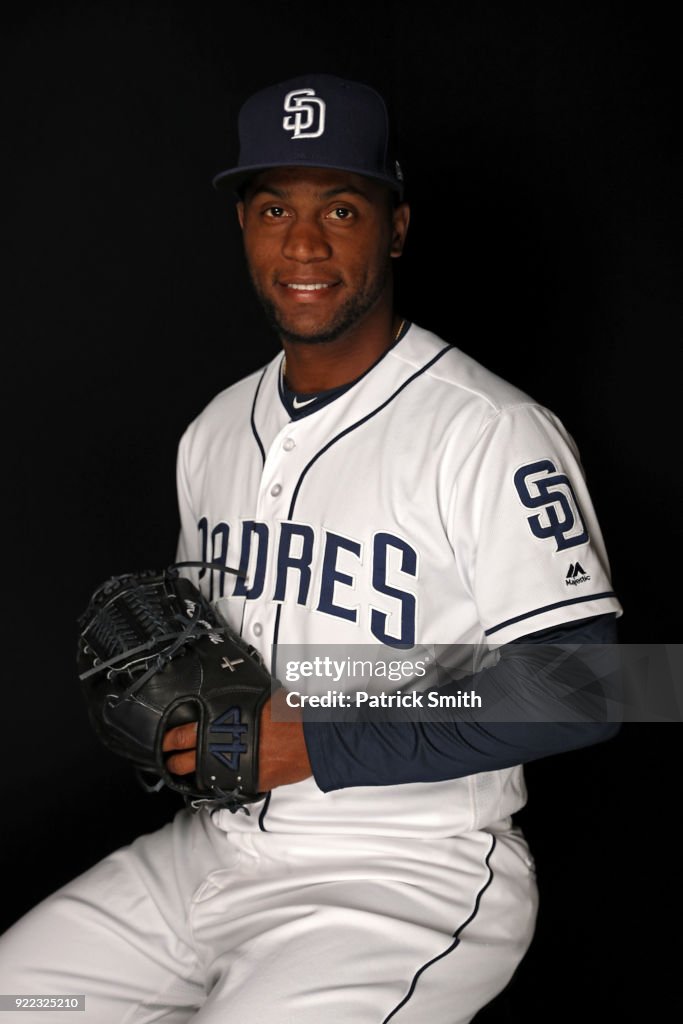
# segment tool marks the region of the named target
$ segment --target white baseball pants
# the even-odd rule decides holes
[[[533,867],[524,838],[510,825],[436,841],[377,836],[289,835],[257,832],[225,833],[204,813],[180,812],[171,824],[114,853],[34,908],[0,938],[0,994],[85,994],[85,1011],[58,1011],[58,1024],[230,1024],[465,1024],[507,984],[532,939],[537,903]],[[44,1024],[55,1016],[53,1011],[11,1011],[2,1019],[20,1024]]]

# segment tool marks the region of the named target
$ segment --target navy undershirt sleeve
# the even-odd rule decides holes
[[[315,781],[323,792],[351,787],[441,781],[509,767],[607,740],[617,734],[620,725],[609,718],[603,683],[617,670],[609,646],[617,641],[615,615],[607,614],[521,637],[499,649],[500,660],[495,665],[469,677],[446,681],[438,690],[443,693],[463,691],[471,684],[485,696],[484,706],[501,706],[509,710],[512,702],[517,714],[498,722],[469,720],[467,711],[455,721],[304,721],[304,735]],[[575,721],[566,708],[576,706]],[[552,720],[553,708],[558,708],[558,721]]]

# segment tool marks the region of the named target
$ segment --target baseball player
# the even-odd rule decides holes
[[[524,762],[607,739],[616,730],[606,721],[534,719],[532,704],[541,692],[552,708],[561,689],[601,677],[599,664],[556,653],[610,644],[621,609],[610,582],[606,552],[574,443],[555,415],[454,347],[395,312],[390,268],[403,249],[410,220],[383,99],[365,84],[314,73],[263,89],[245,102],[239,117],[240,162],[214,180],[221,194],[235,195],[250,279],[283,348],[265,367],[223,390],[186,429],[178,451],[179,559],[212,564],[192,571],[207,598],[284,684],[266,705],[260,725],[259,786],[267,795],[247,808],[182,809],[168,826],[116,852],[33,910],[5,935],[0,954],[2,992],[85,994],[85,1014],[65,1011],[65,1019],[112,1024],[216,1022],[465,1024],[507,984],[532,940],[537,902],[532,856],[513,816],[525,803]],[[455,696],[476,686],[491,699],[513,695],[522,722],[379,716],[307,718],[304,698],[327,693],[330,701],[359,692],[356,678],[312,678],[318,652],[333,650],[387,664],[387,651],[403,662],[445,646],[461,652],[438,692]],[[163,740],[170,770],[181,777],[196,770],[196,725],[169,728]],[[365,702],[397,687],[364,682]]]

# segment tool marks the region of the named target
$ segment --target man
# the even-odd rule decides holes
[[[87,1013],[99,1022],[264,1021],[464,1024],[506,985],[531,941],[537,904],[532,859],[512,816],[525,802],[523,762],[609,738],[615,730],[586,713],[582,700],[604,673],[599,660],[574,656],[577,646],[610,644],[620,607],[610,585],[605,550],[573,443],[554,415],[450,345],[397,315],[393,305],[391,262],[401,256],[410,220],[400,168],[392,155],[385,103],[370,87],[325,75],[307,75],[257,92],[241,109],[239,165],[216,178],[217,188],[238,192],[237,210],[252,282],[283,349],[265,368],[221,392],[188,428],[178,448],[179,558],[240,567],[240,576],[202,571],[198,578],[226,620],[258,649],[278,679],[289,650],[410,656],[446,646],[438,693],[454,696],[473,684],[500,713],[453,720],[419,717],[310,720],[290,711],[289,690],[278,689],[262,716],[258,787],[268,794],[249,813],[181,811],[171,824],[108,858],[27,915],[5,937],[2,956],[4,992],[85,992]],[[166,734],[170,770],[181,776],[195,769],[195,728],[186,724]],[[568,690],[582,695],[567,708],[560,696]]]

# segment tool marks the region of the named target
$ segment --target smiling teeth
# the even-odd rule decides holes
[[[330,287],[330,285],[322,283],[316,283],[312,284],[288,284],[287,287],[291,289],[297,290],[308,291],[321,290]]]

